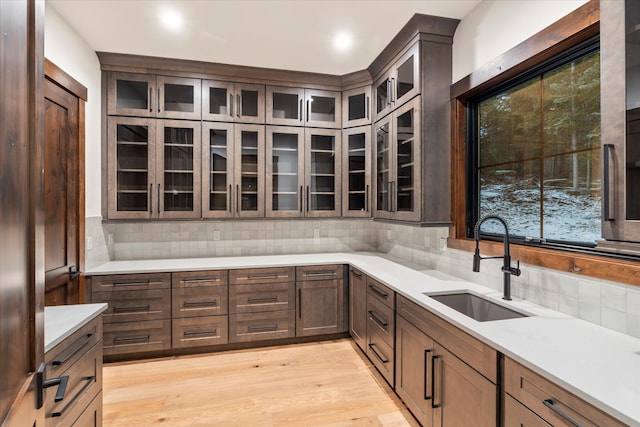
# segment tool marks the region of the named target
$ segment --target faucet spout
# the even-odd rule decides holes
[[[475,248],[473,262],[473,272],[480,272],[480,262],[482,259],[503,258],[504,263],[501,270],[504,274],[503,292],[504,291],[503,299],[507,300],[511,300],[511,275],[520,276],[521,272],[518,260],[516,268],[511,266],[510,246],[510,240],[508,226],[504,219],[495,215],[489,215],[482,218],[475,224],[474,231]],[[489,220],[494,220],[500,222],[503,226],[505,231],[503,240],[504,246],[504,253],[502,257],[482,257],[479,250],[480,234],[480,228],[482,224]]]

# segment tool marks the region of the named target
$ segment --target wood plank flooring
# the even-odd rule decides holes
[[[117,426],[137,427],[142,426],[235,426],[384,426],[393,427],[419,425],[371,364],[350,339],[255,349],[127,363],[105,364],[103,372],[104,414],[104,427]]]

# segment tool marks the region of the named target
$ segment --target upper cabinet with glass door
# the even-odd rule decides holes
[[[265,120],[265,88],[263,85],[244,83],[239,83],[205,80],[202,87],[202,103],[203,109],[202,116],[203,120],[263,124]]]
[[[332,128],[341,129],[341,96],[340,92],[284,87],[266,86],[266,124]]]
[[[419,41],[404,52],[394,64],[390,67],[375,81],[373,86],[374,94],[375,120],[380,119],[412,98],[416,95],[420,93],[420,74]]]
[[[362,126],[343,130],[342,139],[342,175],[343,179],[342,202],[342,215],[346,217],[372,217],[370,202],[371,158],[371,126]]]
[[[108,76],[107,109],[109,115],[201,120],[201,80],[189,78],[160,76],[142,74],[110,72]]]
[[[602,202],[603,220],[602,224],[603,236],[606,240],[640,243],[640,198],[637,193],[640,186],[640,5],[637,0],[601,1],[600,39],[601,81],[601,134],[604,170]]]
[[[342,109],[343,115],[342,122],[343,128],[347,128],[371,124],[371,86],[364,86],[366,87],[357,88],[345,91],[342,94],[342,98],[343,104]]]

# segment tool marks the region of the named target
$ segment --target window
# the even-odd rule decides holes
[[[565,244],[595,246],[595,241],[601,238],[601,206],[600,75],[599,42],[595,39],[579,46],[502,85],[471,100],[468,104],[469,112],[468,161],[474,173],[469,174],[468,210],[467,218],[471,223],[469,230],[479,218],[489,214],[501,216],[508,222],[511,235],[528,240]],[[497,223],[487,222],[483,227],[483,232],[504,233]]]

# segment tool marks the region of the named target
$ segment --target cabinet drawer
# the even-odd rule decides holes
[[[229,293],[230,306],[229,311],[232,313],[242,313],[272,311],[285,310],[294,309],[295,291],[295,286],[293,282],[286,282],[282,283],[272,283],[248,285],[238,285],[230,286]]]
[[[318,265],[316,266],[310,266],[296,267],[296,280],[299,281],[327,280],[336,279],[344,279],[344,273],[345,269],[343,265]]]
[[[184,272],[172,273],[172,289],[181,288],[195,288],[200,287],[223,286],[228,284],[228,270],[216,270],[212,271],[206,271]]]
[[[144,320],[151,320],[171,318],[171,289],[162,289],[160,290],[133,291],[111,292],[97,292],[92,295],[93,302],[104,302],[108,303],[108,307],[104,314],[104,324],[119,322],[132,322]]]
[[[172,344],[173,348],[183,348],[224,344],[228,343],[228,317],[224,315],[222,316],[212,316],[191,318],[175,319],[172,320]]]
[[[45,408],[46,426],[67,426],[77,419],[102,388],[102,352],[101,343],[98,342],[75,363],[59,375],[66,376],[68,380],[63,399],[55,403],[54,399],[60,386],[53,386],[45,389]],[[54,378],[47,372],[47,379]]]
[[[397,314],[403,317],[457,356],[492,382],[497,384],[497,354],[496,350],[454,326],[413,302],[404,297],[399,295],[397,299]]]
[[[180,287],[172,289],[172,318],[194,317],[218,315],[226,315],[228,312],[228,288],[225,284],[224,286],[210,286],[206,287],[202,286],[194,287]]]
[[[72,427],[100,427],[104,424],[102,423],[103,413],[103,395],[101,390],[90,404],[86,407],[84,411],[72,425]]]
[[[393,310],[395,309],[395,292],[386,286],[375,280],[367,276],[367,287],[368,301],[372,297],[378,300]]]
[[[394,311],[390,308],[382,303],[379,299],[369,297],[367,300],[367,327],[369,331],[375,330],[379,337],[392,347],[394,342],[395,320]]]
[[[294,281],[295,278],[294,267],[276,267],[272,268],[261,268],[251,269],[231,270],[229,273],[229,283],[233,285],[268,283],[276,283]]]
[[[552,427],[552,425],[548,423],[538,416],[533,412],[507,394],[504,394],[504,425],[507,426],[536,427]]]
[[[229,316],[229,342],[242,342],[295,337],[295,311],[291,310],[281,311],[245,314],[233,314]]]
[[[368,339],[366,353],[368,357],[376,367],[389,384],[394,388],[394,360],[395,356],[393,347],[388,344],[375,330],[368,330],[367,333]]]
[[[171,273],[155,273],[153,274],[137,274],[94,276],[90,276],[90,288],[92,292],[107,292],[126,291],[139,290],[162,289],[167,289],[171,287]],[[94,302],[101,302],[99,301],[91,301]]]
[[[103,328],[101,317],[97,317],[50,350],[45,354],[45,358],[47,377],[58,377],[66,370],[73,365],[98,343],[102,340]]]
[[[504,368],[504,385],[505,391],[548,422],[553,425],[573,424],[567,421],[567,416],[581,425],[596,426],[622,426],[626,425],[618,421],[557,385],[507,357],[505,357]]]
[[[103,343],[104,355],[110,355],[163,350],[171,348],[171,319],[160,320],[120,323],[104,324],[104,336]]]

